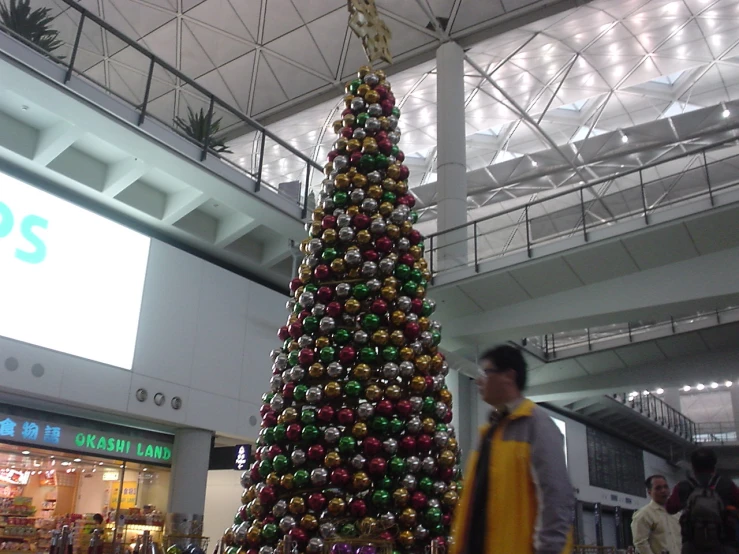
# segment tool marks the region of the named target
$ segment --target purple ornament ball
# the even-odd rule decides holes
[[[331,548],[331,554],[352,554],[352,549],[350,545],[346,543],[335,543]]]
[[[358,547],[355,554],[377,554],[377,550],[374,546],[368,545]]]

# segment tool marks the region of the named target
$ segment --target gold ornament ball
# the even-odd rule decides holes
[[[335,381],[331,381],[325,385],[324,390],[324,394],[327,398],[334,399],[340,397],[342,392],[341,385]]]
[[[280,485],[285,489],[287,490],[291,490],[294,486],[294,478],[293,474],[287,474],[283,475],[280,481]]]
[[[391,238],[395,240],[399,239],[401,235],[400,229],[397,225],[393,224],[391,224],[387,226],[386,231],[387,235]]]
[[[357,94],[357,96],[364,97],[371,89],[370,85],[364,84],[363,84],[358,87]]]
[[[349,108],[351,107],[351,103],[354,98],[354,95],[352,94],[348,94],[344,97],[343,101],[344,100],[345,107]]]
[[[387,277],[383,282],[383,287],[391,287],[396,289],[399,288],[400,284],[399,280],[397,278],[393,277]],[[396,259],[391,254],[390,258]]]
[[[439,400],[448,405],[451,405],[452,401],[452,396],[451,392],[447,389],[442,389],[439,393]]]
[[[442,503],[447,506],[455,506],[458,502],[459,498],[457,493],[452,491],[446,491],[442,497]]]
[[[401,225],[401,233],[404,235],[408,235],[413,229],[412,223],[408,221],[404,221]]]
[[[367,193],[369,197],[378,200],[382,197],[383,191],[381,186],[379,185],[371,185],[368,190]]]
[[[315,363],[310,366],[309,370],[309,374],[311,378],[317,379],[323,376],[325,372],[325,369],[323,365],[319,363]]]
[[[413,527],[416,523],[417,518],[417,514],[415,510],[411,508],[406,508],[400,513],[399,520],[402,525],[406,527]]]
[[[368,65],[364,65],[359,68],[358,73],[358,78],[363,79],[368,73],[372,72],[372,67]]]
[[[255,525],[253,525],[248,529],[246,538],[250,542],[255,542],[259,541],[261,534],[261,529]]]
[[[348,114],[343,117],[344,126],[349,126],[353,127],[355,125],[356,121],[356,117],[352,114]]]
[[[337,175],[335,179],[335,184],[337,188],[341,190],[345,190],[349,188],[351,181],[348,175],[343,173]]]
[[[349,298],[345,303],[344,308],[347,313],[351,315],[354,315],[358,313],[361,307],[361,303],[357,300],[353,298]]]
[[[333,168],[334,170],[333,163],[328,162],[330,163],[325,164],[324,167],[324,173],[327,177],[330,176],[333,171]]]
[[[360,173],[356,173],[352,178],[352,182],[355,186],[359,188],[363,188],[366,187],[368,181],[366,176]]]
[[[381,295],[383,299],[389,302],[394,301],[397,297],[397,289],[393,287],[388,287],[386,286],[381,288]]]
[[[272,472],[266,477],[265,481],[268,485],[272,486],[276,486],[280,484],[280,478],[277,474],[277,473]]]
[[[323,336],[316,339],[316,346],[319,350],[320,349],[327,347],[331,345],[331,341],[328,337],[324,336]]]
[[[410,496],[409,491],[404,488],[398,488],[393,493],[393,501],[396,507],[405,507],[408,503]]]
[[[395,190],[397,183],[394,179],[386,178],[382,181],[383,190],[384,189],[391,192],[395,191]]]
[[[420,376],[414,376],[410,382],[410,390],[414,393],[419,394],[425,390],[426,384],[424,377]]]
[[[362,145],[362,149],[364,153],[368,153],[372,154],[376,153],[378,149],[378,145],[376,139],[372,137],[368,137],[363,140]]]
[[[400,195],[406,194],[408,191],[408,185],[407,181],[399,181],[396,188],[396,193]]]
[[[311,531],[315,530],[318,526],[318,520],[313,514],[307,514],[302,517],[300,524],[301,528],[307,531]]]
[[[385,131],[388,131],[390,127],[389,121],[387,117],[382,115],[379,119],[381,125],[381,129]]]
[[[324,459],[324,465],[328,468],[332,469],[337,467],[341,465],[342,461],[340,456],[337,451],[332,451],[327,453]]]
[[[371,481],[368,475],[365,472],[361,471],[354,474],[352,482],[354,489],[361,492],[370,487]]]
[[[414,358],[414,352],[412,348],[408,347],[405,347],[400,350],[400,356],[403,361],[412,361]]]
[[[387,173],[388,177],[397,181],[400,175],[400,166],[397,164],[391,164],[387,169]]]
[[[458,452],[459,448],[458,442],[456,438],[450,438],[447,444],[447,447],[454,452]]]
[[[418,323],[420,328],[422,332],[428,330],[430,326],[430,321],[427,317],[423,316],[418,319]]]
[[[379,213],[384,217],[390,216],[394,209],[393,203],[388,202],[384,202],[380,204],[378,209]],[[389,225],[388,227],[388,236],[389,234]]]
[[[242,492],[241,499],[242,504],[248,504],[248,502],[252,499],[250,498],[249,497],[249,489],[246,489]]]
[[[375,74],[381,82],[387,79],[387,76],[385,71],[381,69],[379,69],[375,71]]]
[[[386,389],[386,395],[388,399],[393,400],[398,400],[402,398],[402,388],[396,384],[391,384]]]
[[[353,377],[360,381],[365,381],[369,379],[372,372],[370,366],[363,363],[361,363],[356,365],[352,371]]]
[[[389,333],[384,329],[380,329],[382,330],[375,331],[372,336],[372,339],[374,343],[380,346],[386,345],[389,339]]]
[[[300,349],[300,347],[297,341],[293,340],[289,343],[288,347],[288,351],[299,351]]]
[[[403,547],[408,548],[412,547],[415,543],[415,539],[412,531],[408,530],[404,530],[399,533],[398,537],[398,541]]]
[[[358,232],[356,235],[357,242],[360,244],[366,244],[370,243],[372,239],[371,235],[369,231],[365,229]]]
[[[430,434],[434,433],[436,426],[435,419],[428,417],[422,420],[422,428],[424,433]]]
[[[327,507],[329,514],[336,517],[341,515],[345,512],[346,505],[345,501],[341,498],[332,498],[329,502]]]
[[[456,460],[456,457],[452,451],[446,449],[441,452],[439,456],[438,461],[441,466],[446,468],[453,466]]]
[[[338,120],[333,122],[332,126],[335,133],[335,134],[339,134],[344,126],[344,124],[343,120]]]
[[[287,407],[283,412],[284,417],[286,422],[291,423],[297,420],[298,414],[296,408],[292,407]]]
[[[306,507],[305,500],[300,497],[294,497],[290,500],[288,508],[290,512],[294,515],[302,515],[306,511]]]
[[[374,90],[369,90],[364,96],[365,101],[370,104],[378,103],[380,100],[380,96],[378,92]]]
[[[397,310],[391,313],[391,321],[394,326],[399,327],[405,323],[406,319],[406,315],[402,310]]]
[[[403,331],[397,330],[392,332],[390,338],[393,345],[399,347],[404,345],[406,340]]]
[[[355,139],[350,139],[352,140],[348,140],[346,146],[346,150],[350,152],[354,152],[360,150],[360,149],[362,145],[359,140]]]
[[[334,147],[337,150],[341,151],[346,149],[348,145],[349,141],[346,138],[342,137],[335,142]]]
[[[348,273],[348,278],[351,279],[359,279],[360,277],[360,269],[358,268],[352,268]]]
[[[337,235],[337,231],[334,229],[326,229],[322,235],[322,239],[325,243],[330,244],[334,244],[337,240],[338,236]]]
[[[343,274],[346,270],[346,262],[340,258],[336,258],[331,262],[330,267],[332,271],[337,274]]]
[[[431,364],[431,360],[430,356],[426,355],[422,355],[417,358],[415,364],[418,370],[425,374],[429,371]]]
[[[359,423],[355,423],[352,429],[352,436],[358,439],[362,439],[367,436],[368,432],[368,428],[366,423],[362,422],[357,422]]]
[[[369,400],[373,402],[378,401],[382,398],[382,390],[377,384],[373,384],[368,386],[365,392],[365,397]]]

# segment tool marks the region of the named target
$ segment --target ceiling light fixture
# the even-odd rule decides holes
[[[76,463],[80,463],[82,460],[79,458],[75,458],[73,461]]]
[[[26,450],[25,450],[21,452],[23,456],[24,455],[30,455],[30,451]]]
[[[629,139],[627,135],[622,135],[621,138],[621,142],[625,144],[626,143],[628,143]]]
[[[696,387],[697,390],[701,391],[705,389],[705,387],[704,385],[699,383]]]
[[[722,112],[722,117],[726,119],[727,118],[731,115],[731,113],[729,109],[724,109]]]
[[[728,380],[725,382],[725,386],[727,387],[731,387],[733,385],[732,381]]]
[[[691,386],[687,385],[686,385],[681,389],[685,392],[687,392],[691,391]]]
[[[657,388],[655,392],[658,395],[662,395],[664,393],[664,389],[660,388]]]
[[[711,388],[714,389],[718,388],[718,383],[714,382],[713,381],[710,385]]]
[[[532,159],[531,164],[533,167],[537,167],[538,165],[538,161],[537,163],[534,159],[533,161]]]

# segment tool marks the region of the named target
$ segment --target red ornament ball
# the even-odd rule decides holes
[[[412,411],[412,406],[409,400],[405,399],[400,399],[397,403],[395,408],[398,413],[402,416],[406,417],[410,415]]]
[[[326,498],[323,494],[319,493],[312,493],[308,498],[307,503],[309,508],[315,512],[319,512],[323,511],[325,507],[327,502]]]
[[[416,441],[416,444],[419,451],[423,452],[427,452],[431,450],[433,444],[433,440],[431,436],[427,434],[421,434]]]
[[[376,249],[381,252],[390,252],[394,245],[392,240],[387,236],[382,236],[376,240],[375,245]]]
[[[345,487],[350,481],[352,477],[348,470],[344,468],[337,468],[331,472],[330,480],[332,484],[338,487]]]
[[[301,322],[295,321],[297,322],[292,323],[288,326],[288,330],[290,337],[297,340],[303,335],[303,326]]]
[[[375,262],[379,259],[379,255],[377,251],[375,250],[370,249],[363,252],[363,257],[365,261],[368,261]]]
[[[299,363],[304,366],[309,366],[314,362],[315,358],[315,353],[312,349],[308,348],[304,348],[299,352],[298,359]]]
[[[307,456],[310,460],[315,462],[323,460],[325,456],[325,449],[321,444],[315,445],[310,446],[307,452]]]
[[[371,459],[368,465],[368,470],[371,475],[376,476],[381,476],[385,475],[387,468],[387,463],[385,459],[380,457],[376,457]]]
[[[393,411],[393,405],[391,401],[387,399],[383,399],[376,404],[375,413],[380,416],[388,417],[392,415]]]
[[[423,310],[423,300],[418,298],[414,298],[411,302],[411,311],[416,314],[420,314]]]
[[[278,331],[278,336],[280,340],[284,342],[286,340],[291,337],[290,336],[287,326],[282,326]]]
[[[302,281],[298,278],[296,278],[291,280],[290,285],[290,291],[294,293],[295,292],[303,285]]]
[[[427,502],[427,498],[425,494],[419,491],[416,491],[412,494],[410,502],[412,507],[417,511],[420,511],[426,506]]]
[[[301,425],[294,423],[287,426],[286,435],[288,439],[292,441],[298,441],[301,437]]]
[[[386,301],[382,299],[377,299],[373,301],[371,306],[371,310],[374,314],[379,315],[384,315],[388,310],[388,306]]]
[[[294,395],[294,390],[296,385],[295,382],[289,382],[284,385],[282,390],[282,394],[284,398],[288,399],[292,399]]]
[[[365,501],[361,499],[355,499],[350,502],[349,506],[349,510],[351,515],[356,518],[362,518],[366,516],[367,512],[367,506]]]
[[[346,426],[350,425],[354,423],[355,417],[354,411],[350,408],[343,408],[338,411],[337,417],[340,424]]]
[[[372,456],[378,453],[382,450],[382,442],[378,438],[374,437],[366,437],[363,442],[363,448],[365,455]]]
[[[400,441],[399,447],[401,451],[405,454],[409,456],[414,454],[416,450],[416,441],[414,437],[407,435]]]
[[[420,325],[416,322],[410,322],[405,325],[404,334],[407,338],[411,340],[415,340],[420,334]]]
[[[301,546],[306,545],[308,538],[307,533],[303,529],[299,527],[294,527],[289,533],[293,540],[297,542]]]
[[[327,229],[332,229],[336,227],[337,220],[336,216],[330,215],[326,215],[321,222],[322,229],[326,230]]]
[[[317,297],[320,302],[324,304],[330,302],[333,296],[333,290],[327,286],[323,286],[318,289],[317,293]]]
[[[356,354],[356,350],[351,346],[345,346],[340,350],[339,357],[341,364],[349,364],[355,360]]]
[[[371,222],[370,217],[361,213],[354,216],[353,221],[354,227],[359,230],[362,230],[368,228]]]
[[[324,264],[319,264],[314,270],[314,276],[320,280],[324,280],[329,277],[330,273],[330,268]]]
[[[335,412],[334,407],[327,405],[323,405],[317,412],[317,419],[322,422],[327,423],[331,422],[334,416]]]
[[[270,486],[264,486],[259,493],[259,499],[262,504],[266,506],[270,506],[276,502],[277,496],[274,487]]]

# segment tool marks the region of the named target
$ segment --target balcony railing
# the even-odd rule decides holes
[[[520,343],[527,351],[544,360],[553,360],[577,356],[599,350],[610,349],[635,343],[653,340],[672,335],[676,335],[716,326],[739,322],[739,307],[726,307],[726,308],[700,312],[689,316],[679,317],[672,317],[663,321],[610,324],[606,326],[592,327],[583,330],[567,331],[525,338]]]
[[[195,81],[73,0],[60,0],[68,8],[57,17],[59,37],[65,44],[53,53],[46,52],[0,24],[0,30],[31,47],[66,69],[64,80],[65,86],[75,75],[137,110],[139,128],[148,120],[157,121],[200,147],[199,162],[213,157],[254,179],[256,192],[262,186],[298,204],[302,209],[303,217],[307,216],[311,175],[313,171],[322,172],[322,166]],[[254,137],[251,155],[237,160],[232,160],[213,149],[213,141],[223,135],[210,136],[211,123],[220,120],[226,126],[243,128],[243,133]],[[198,140],[187,134],[177,122],[179,116],[186,121],[188,106],[197,113],[202,109],[206,115],[205,136]]]
[[[697,424],[697,428],[696,432],[695,441],[699,443],[724,443],[737,441],[737,428],[735,422],[712,422],[710,423],[703,423]]]
[[[457,227],[427,236],[426,256],[433,276],[448,270],[470,267],[479,273],[482,264],[510,254],[522,253],[531,259],[536,248],[579,235],[588,243],[594,232],[615,224],[642,218],[647,225],[652,223],[656,214],[678,205],[705,198],[714,206],[719,196],[739,185],[739,157],[736,139],[732,139],[716,145],[702,148],[647,164],[637,169],[602,178],[577,188],[562,191]]]
[[[643,415],[645,417],[662,426],[690,442],[696,442],[697,430],[697,424],[659,398],[645,391],[639,394],[614,394],[613,398]]]

